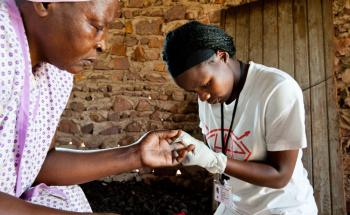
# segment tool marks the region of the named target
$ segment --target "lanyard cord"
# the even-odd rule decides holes
[[[224,118],[223,103],[221,103],[221,133],[222,149],[222,153],[226,155],[228,143],[230,137],[231,131],[232,133],[232,128],[236,113],[237,107],[239,101],[240,91],[235,102],[234,108],[233,110],[232,117],[226,140],[225,141],[224,132]],[[244,64],[240,61],[239,60],[240,66],[240,72],[242,78],[243,65]]]
[[[235,104],[230,125],[227,136],[226,140],[225,141],[224,134],[224,117],[223,104],[221,104],[221,130],[222,148],[222,153],[226,155],[228,143],[232,129],[233,124],[236,112],[237,106],[239,100],[239,96],[238,96],[236,101]]]
[[[222,149],[222,153],[226,155],[227,149],[228,144],[231,132],[232,132],[232,128],[236,113],[238,103],[240,94],[240,91],[235,102],[234,109],[233,108],[232,118],[230,124],[229,130],[228,131],[226,140],[225,141],[224,134],[224,118],[223,103],[221,103],[221,135]],[[224,181],[229,179],[229,177],[227,175],[223,174],[222,173],[219,179],[222,185],[224,185]],[[243,71],[243,63],[240,61],[239,60],[240,66],[240,73],[241,77],[240,78],[245,78],[243,77],[242,77]],[[238,90],[239,90],[243,89],[239,87]]]

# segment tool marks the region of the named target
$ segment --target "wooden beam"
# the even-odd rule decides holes
[[[264,3],[263,14],[263,64],[269,66],[273,67],[278,68],[278,36],[277,9],[277,0],[271,0],[269,1],[265,1]]]
[[[263,19],[262,8],[263,4],[262,1],[261,1],[254,3],[250,4],[250,8],[249,31],[250,32],[249,37],[249,60],[262,64],[263,62]]]
[[[286,72],[294,78],[294,48],[293,25],[293,6],[290,0],[279,0],[278,3],[278,45],[279,61],[279,65],[278,67],[282,70]]]
[[[237,7],[236,20],[236,42],[237,58],[245,62],[248,61],[248,55],[249,49],[248,51],[249,43],[249,5],[245,5],[238,8]]]
[[[294,33],[294,60],[295,78],[303,90],[304,89],[308,88],[310,85],[309,65],[308,58],[308,40],[307,17],[307,5],[306,0],[294,0],[293,9],[294,17],[293,15]]]
[[[327,215],[331,214],[331,206],[329,170],[329,161],[328,138],[328,131],[327,108],[326,86],[325,82],[323,82],[311,88],[311,118],[312,122],[313,160],[313,176],[314,194],[317,204],[318,202],[319,215]]]

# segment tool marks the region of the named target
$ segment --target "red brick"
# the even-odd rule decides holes
[[[124,78],[124,73],[118,72],[116,72],[111,76],[111,80],[114,81],[122,81]]]
[[[149,73],[145,75],[144,78],[146,80],[152,82],[158,82],[163,83],[167,80],[161,75],[156,73]]]
[[[111,29],[119,29],[119,30],[124,28],[124,24],[120,21],[115,21],[117,22],[113,22],[110,26]]]
[[[106,70],[110,69],[109,62],[108,62],[105,60],[97,60],[94,64],[93,68],[96,70]]]
[[[144,4],[144,0],[129,0],[129,2],[128,7],[133,8],[142,8]]]
[[[151,111],[153,110],[153,106],[146,100],[140,100],[136,108],[137,111]]]
[[[336,49],[335,51],[339,53],[342,56],[350,53],[350,36],[349,38],[345,38],[337,39],[335,41],[335,49]]]
[[[132,21],[127,21],[125,24],[125,33],[127,33],[132,34],[133,32],[133,26],[131,22]]]
[[[151,20],[149,21],[145,20],[141,20],[136,23],[134,27],[135,27],[135,32],[140,35],[161,35],[161,29],[162,21],[158,19],[159,20]]]
[[[158,50],[147,50],[145,54],[145,59],[148,60],[156,60],[160,59],[160,51]]]
[[[141,123],[135,121],[131,123],[126,126],[125,130],[129,132],[140,132],[142,131],[142,127]]]
[[[124,13],[124,17],[127,19],[132,19],[133,17],[133,12],[130,10],[126,10],[122,13]]]
[[[198,12],[196,11],[188,11],[185,16],[185,18],[189,20],[193,20],[198,18]]]
[[[113,126],[104,130],[99,133],[101,135],[113,135],[121,133],[121,129],[122,130],[119,126]]]
[[[173,100],[176,101],[184,101],[184,99],[185,97],[183,92],[179,92],[175,91],[172,95]]]
[[[174,6],[167,11],[166,12],[164,15],[165,20],[167,21],[180,20],[185,18],[186,11],[186,7],[185,7],[182,5],[177,5],[175,6]]]
[[[157,9],[150,11],[149,16],[156,17],[163,17],[164,15],[164,13],[162,9]]]
[[[145,57],[145,52],[143,48],[144,47],[139,46],[138,45],[134,51],[133,56],[133,60],[141,62],[144,62],[146,58]]]
[[[186,120],[186,115],[182,114],[175,114],[172,116],[172,120],[175,122],[185,122]]]
[[[115,43],[115,45],[114,43],[111,49],[111,54],[113,54],[119,56],[126,56],[126,46],[123,44],[119,43]]]
[[[150,49],[151,48],[162,48],[163,46],[163,39],[154,38],[150,38],[149,41],[148,45]]]
[[[120,119],[120,113],[118,112],[112,112],[114,113],[110,113],[108,116],[108,121],[114,121],[118,122]]]
[[[128,110],[132,110],[133,108],[133,103],[131,101],[124,97],[119,96],[118,95],[115,99],[113,107],[113,111],[115,112],[119,112]]]
[[[154,69],[155,71],[164,72],[165,71],[165,67],[166,67],[164,63],[158,63],[154,65]]]
[[[79,102],[73,102],[70,104],[70,108],[74,111],[78,112],[82,112],[86,110],[86,109],[83,103]]]
[[[124,137],[117,143],[122,146],[128,145],[134,142],[135,140],[136,139],[132,136],[129,135]]]
[[[161,112],[157,110],[158,111],[153,112],[150,116],[150,119],[158,121],[162,120],[161,119],[162,112]]]
[[[114,69],[121,70],[125,70],[129,69],[130,65],[129,61],[127,57],[123,57],[125,58],[116,58],[114,61]]]
[[[102,122],[106,120],[107,119],[100,114],[96,112],[93,112],[92,114],[91,112],[89,116],[92,121],[97,122]]]
[[[62,119],[59,124],[59,126],[58,130],[63,132],[66,133],[75,134],[80,133],[79,131],[79,127],[74,121],[66,119]]]
[[[211,23],[219,23],[221,19],[221,10],[215,10],[217,11],[213,11],[209,13],[209,19]]]
[[[143,46],[144,45],[148,44],[150,40],[149,39],[144,37],[144,38],[141,39],[140,42]]]
[[[81,127],[81,132],[84,134],[93,134],[94,124],[92,123],[90,123]]]
[[[125,44],[130,47],[133,46],[135,46],[138,42],[138,40],[134,37],[127,36],[126,38],[125,36]]]
[[[139,73],[126,73],[126,79],[129,80],[140,80],[142,79]],[[134,86],[131,87],[133,91],[135,88]]]

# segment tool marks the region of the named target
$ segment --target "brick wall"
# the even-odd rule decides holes
[[[348,211],[350,208],[350,142],[350,0],[337,0],[333,2],[334,25],[335,35],[335,57],[334,61],[336,80],[337,92],[338,98],[338,102],[340,117],[340,133],[341,137],[340,138],[343,148],[344,172],[344,178],[346,193],[346,198],[348,202]]]
[[[75,83],[71,98],[63,115],[57,134],[57,144],[72,148],[78,148],[84,146],[88,148],[103,148],[130,143],[148,130],[157,129],[181,128],[199,137],[196,96],[185,92],[176,87],[167,72],[164,64],[161,59],[161,52],[164,36],[168,31],[190,20],[197,20],[207,23],[220,24],[220,11],[227,5],[237,5],[249,2],[248,0],[123,0],[119,11],[110,31],[109,50],[100,56],[97,64],[92,68],[87,68],[85,73],[76,76]],[[350,200],[350,62],[350,0],[334,0],[333,5],[336,55],[335,66],[340,114],[341,138],[344,153],[345,185],[348,200]]]
[[[57,144],[72,148],[77,148],[84,146],[91,148],[103,148],[128,144],[145,132],[154,129],[168,129],[181,128],[197,136],[201,136],[198,127],[196,96],[185,92],[176,87],[167,72],[166,67],[161,58],[161,52],[165,34],[176,27],[190,20],[199,20],[206,23],[220,24],[221,9],[228,5],[237,5],[248,1],[246,0],[233,0],[229,1],[219,0],[174,1],[170,0],[122,0],[120,4],[120,11],[116,14],[116,18],[111,27],[109,38],[109,50],[100,56],[97,64],[92,68],[87,68],[85,72],[75,77],[75,84],[70,100],[64,113],[56,137]]]

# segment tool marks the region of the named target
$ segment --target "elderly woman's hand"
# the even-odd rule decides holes
[[[180,143],[173,143],[174,139],[179,136],[180,132],[179,130],[171,130],[169,131],[154,131],[150,132],[143,136],[138,145],[139,146],[139,150],[141,162],[141,165],[145,167],[151,167],[153,168],[167,166],[174,166],[179,164],[186,156],[188,152],[193,150],[195,146],[191,145],[186,146]]]

